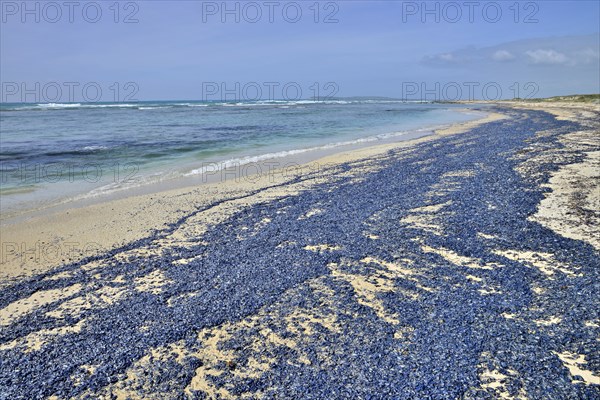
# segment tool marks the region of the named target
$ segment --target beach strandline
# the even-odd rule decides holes
[[[246,206],[292,195],[328,179],[328,171],[345,163],[359,164],[367,173],[370,165],[369,159],[377,158],[396,148],[410,151],[411,146],[445,136],[462,133],[482,124],[505,118],[502,114],[485,112],[480,119],[453,124],[431,132],[422,132],[409,140],[395,141],[373,145],[335,148],[328,151],[307,153],[287,160],[279,160],[279,165],[292,165],[285,168],[263,168],[270,173],[257,173],[257,168],[247,168],[245,175],[241,169],[237,174],[214,174],[203,182],[203,178],[198,176],[121,191],[108,196],[67,203],[14,218],[5,219],[1,226],[3,232],[0,271],[0,280],[2,287],[17,279],[21,279],[116,248],[147,236],[154,231],[164,229],[171,223],[184,216],[199,210],[204,210],[195,217],[195,228],[199,233],[211,225],[225,220],[235,212]]]

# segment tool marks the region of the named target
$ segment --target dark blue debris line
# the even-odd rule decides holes
[[[558,139],[563,134],[582,129],[577,123],[561,121],[544,112],[500,109],[514,118],[485,124],[466,133],[419,144],[412,153],[391,151],[386,157],[371,160],[382,168],[362,176],[361,182],[352,181],[353,164],[342,166],[350,174],[292,196],[244,208],[222,223],[212,227],[192,246],[170,249],[163,255],[117,262],[115,254],[150,246],[207,209],[199,209],[173,223],[169,228],[115,250],[24,280],[1,290],[0,308],[38,291],[83,284],[83,292],[45,306],[0,329],[0,343],[6,343],[36,331],[72,325],[86,318],[82,331],[58,336],[36,351],[25,352],[19,346],[0,352],[0,399],[67,397],[96,392],[124,378],[124,371],[153,348],[183,340],[190,349],[197,348],[198,330],[241,320],[265,307],[282,316],[297,306],[312,309],[324,307],[314,293],[303,286],[306,281],[320,276],[335,293],[338,317],[346,329],[321,335],[303,350],[309,355],[327,349],[330,363],[323,369],[315,357],[310,364],[287,362],[297,356],[284,347],[273,350],[278,363],[260,378],[238,378],[223,365],[224,374],[214,378],[214,385],[227,385],[233,395],[261,391],[269,398],[495,398],[498,393],[480,386],[481,365],[506,375],[505,389],[513,396],[524,392],[531,398],[600,398],[599,385],[575,384],[556,353],[568,352],[586,356],[588,370],[600,372],[599,329],[583,322],[599,319],[599,254],[587,243],[565,238],[526,218],[535,212],[545,190],[540,185],[561,165],[581,161],[582,153],[565,149]],[[435,291],[422,291],[400,278],[395,287],[420,291],[416,299],[391,291],[380,297],[386,309],[414,329],[409,341],[394,339],[394,329],[371,309],[360,304],[350,286],[332,276],[327,264],[369,257],[385,260],[408,259],[423,275],[421,283]],[[171,282],[158,294],[130,290],[123,299],[105,308],[86,310],[75,317],[55,318],[45,315],[63,302],[106,285],[120,286],[111,280],[123,274],[126,286],[159,267]],[[179,363],[164,363],[148,373],[137,390],[142,398],[159,394],[177,399],[203,361],[191,356]],[[496,253],[503,249],[549,253],[561,264],[579,267],[576,277],[557,271],[551,281],[540,271]],[[474,270],[449,262],[437,254],[424,251],[423,246],[449,249],[457,254],[503,267],[477,271],[477,275],[498,289],[498,293],[482,294],[479,286],[465,276]],[[514,172],[518,162],[513,156],[532,143],[543,145],[529,152],[561,150],[561,159],[542,165],[530,180]],[[401,221],[411,209],[450,201],[441,213],[434,215],[444,235]],[[240,358],[249,357],[244,330],[232,339]],[[100,365],[81,385],[75,385],[74,376],[81,377],[80,365]],[[325,243],[339,246],[337,251],[311,252],[303,247]],[[79,268],[94,260],[108,265],[89,274]],[[262,229],[245,234],[242,228],[259,224],[266,216],[271,220]],[[562,323],[544,326],[533,322],[561,315]],[[368,264],[356,264],[352,273],[367,275],[372,271]],[[547,290],[541,294],[532,293],[531,287],[541,281]],[[67,270],[74,273],[67,278],[43,279]],[[322,213],[310,218],[299,218],[317,206]],[[173,264],[177,259],[197,257],[188,264]],[[283,327],[272,325],[280,336],[290,335]],[[448,173],[466,170],[472,174],[447,177]],[[545,130],[552,134],[534,138],[535,132]],[[367,238],[365,231],[378,236],[377,241]],[[518,318],[508,319],[502,314],[515,314]],[[442,190],[451,180],[451,189]]]

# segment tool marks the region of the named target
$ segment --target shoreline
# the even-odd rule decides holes
[[[246,176],[306,164],[336,153],[377,145],[409,140],[431,134],[436,130],[455,124],[478,118],[486,112],[477,108],[477,104],[452,109],[452,115],[441,121],[436,120],[422,121],[417,125],[409,123],[410,127],[396,124],[378,132],[374,131],[362,136],[350,135],[343,137],[314,140],[285,146],[281,143],[256,149],[251,146],[244,151],[238,150],[216,157],[198,159],[181,157],[159,165],[130,164],[118,159],[89,164],[94,169],[94,180],[89,180],[77,173],[67,164],[58,164],[56,178],[51,167],[49,179],[45,183],[46,169],[21,170],[21,180],[24,173],[25,179],[34,178],[35,182],[25,186],[17,186],[3,189],[0,221],[0,225],[57,211],[86,206],[138,195],[149,194],[207,183],[215,183],[228,177],[220,177],[222,170],[226,170],[228,176]],[[36,175],[30,176],[30,171]]]
[[[0,226],[55,212],[92,205],[135,196],[153,194],[176,189],[183,189],[206,184],[211,184],[230,179],[241,179],[251,175],[275,173],[292,168],[306,168],[310,163],[318,164],[319,160],[338,153],[375,146],[405,142],[425,136],[433,135],[435,130],[442,130],[458,124],[480,119],[485,117],[486,111],[468,108],[454,110],[460,114],[477,116],[467,121],[439,124],[427,124],[417,128],[405,131],[395,131],[384,134],[364,137],[347,141],[334,142],[319,146],[264,153],[252,156],[240,156],[215,161],[175,164],[168,174],[155,171],[147,175],[140,176],[134,179],[140,179],[124,186],[111,184],[105,184],[78,194],[73,194],[61,199],[57,198],[48,202],[37,204],[27,199],[19,206],[14,206],[2,211],[0,218]],[[60,187],[48,187],[42,190],[60,191]],[[35,197],[35,192],[29,194]]]
[[[428,391],[432,365],[436,381],[453,388],[449,397],[542,397],[550,391],[574,398],[587,398],[599,388],[600,373],[594,360],[600,323],[594,291],[598,281],[598,250],[585,237],[599,232],[586,196],[597,183],[587,174],[596,161],[588,155],[599,150],[596,110],[584,117],[562,110],[560,114],[499,106],[483,125],[481,120],[443,130],[415,141],[345,152],[325,158],[323,169],[255,182],[244,180],[199,187],[163,192],[70,211],[67,225],[58,219],[47,223],[68,232],[52,244],[96,240],[115,250],[89,249],[99,255],[51,269],[51,262],[39,262],[4,287],[0,303],[0,324],[6,333],[0,343],[7,364],[4,375],[16,383],[9,390],[27,390],[40,396],[147,398],[159,392],[172,399],[181,394],[228,398],[269,396],[291,389],[289,398],[300,395],[298,377],[314,376],[341,393],[346,375],[335,368],[353,356],[354,374],[370,374],[398,385],[366,385],[361,394],[385,391],[392,398],[412,390],[412,381],[425,383],[415,392],[429,398],[436,393]],[[552,222],[536,221],[540,213],[558,208],[578,211],[552,216]],[[575,225],[588,225],[577,237],[566,233]],[[466,378],[455,377],[460,368]],[[129,240],[115,245],[118,237]]]
[[[351,148],[334,148],[324,154],[310,153],[311,157],[304,157],[291,168],[275,168],[268,174],[238,174],[233,178],[200,182],[198,177],[131,188],[103,197],[70,202],[12,217],[0,221],[0,228],[9,232],[4,235],[0,258],[0,288],[13,280],[50,270],[57,266],[110,250],[146,236],[152,231],[162,229],[180,216],[190,212],[199,204],[208,204],[246,195],[253,191],[265,189],[273,185],[280,185],[304,175],[319,175],[320,171],[347,163],[381,156],[392,149],[409,148],[420,143],[467,131],[479,125],[505,118],[506,116],[496,113],[466,109],[462,112],[477,112],[482,114],[482,118],[447,125],[407,140],[395,141]],[[127,224],[118,224],[126,219]]]

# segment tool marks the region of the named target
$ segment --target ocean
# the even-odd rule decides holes
[[[163,101],[125,103],[72,103],[62,104],[0,103],[0,198],[3,217],[25,210],[39,209],[75,200],[102,196],[130,188],[187,177],[212,173],[216,170],[265,161],[307,157],[311,152],[327,150],[334,152],[347,146],[368,145],[410,138],[430,133],[433,128],[477,118],[481,113],[465,111],[465,105],[402,102],[393,100],[363,100],[219,102]]]

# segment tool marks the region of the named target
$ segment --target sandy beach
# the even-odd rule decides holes
[[[153,193],[140,195],[133,189],[119,195],[124,198],[96,201],[92,206],[80,201],[7,219],[2,225],[4,232],[10,231],[10,240],[2,239],[5,244],[0,271],[0,282],[4,285],[16,277],[24,278],[33,274],[47,271],[66,262],[74,262],[97,253],[115,249],[133,241],[144,238],[154,231],[166,228],[170,223],[201,208],[210,208],[203,213],[202,223],[208,225],[223,221],[243,207],[284,197],[311,187],[328,179],[329,172],[346,163],[356,163],[367,172],[369,168],[368,159],[381,157],[391,150],[410,147],[415,144],[462,132],[479,125],[507,117],[497,113],[482,113],[482,117],[474,121],[456,124],[415,140],[402,141],[342,151],[309,161],[290,159],[292,167],[284,168],[261,169],[262,173],[245,176],[240,173],[240,168],[213,174],[204,182],[198,177],[196,185],[169,190],[162,190],[156,185],[150,188]],[[226,203],[213,209],[211,204]],[[250,166],[246,171],[255,171]],[[182,179],[183,183],[190,182]]]
[[[418,139],[340,152],[294,168],[65,209],[3,223],[0,274],[0,380],[6,398],[20,399],[25,392],[41,398],[334,398],[375,393],[387,398],[437,398],[442,390],[464,398],[596,398],[600,393],[598,281],[600,248],[600,110],[597,104],[502,102],[491,107],[485,118],[449,127]]]

